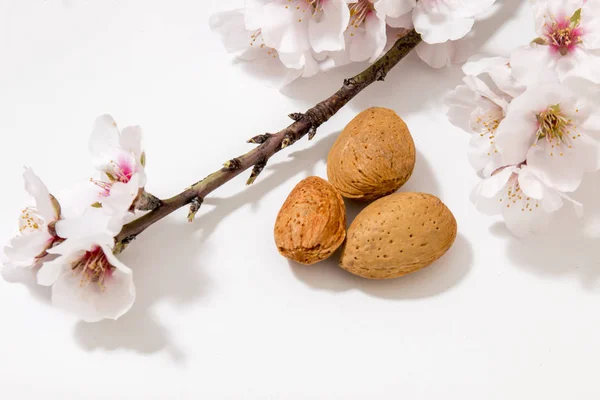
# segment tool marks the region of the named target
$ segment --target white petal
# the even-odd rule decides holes
[[[231,53],[241,52],[249,47],[252,40],[251,36],[252,34],[246,27],[244,23],[244,12],[241,10],[233,10],[215,14],[210,17],[209,25],[212,30],[220,34],[221,40],[227,51]]]
[[[82,284],[80,275],[69,271],[60,275],[58,279],[52,288],[52,298],[53,304],[78,316],[86,322],[95,322],[105,319],[117,319],[130,309],[135,299],[135,289],[132,274],[116,269],[110,278],[105,279],[103,288],[94,283]]]
[[[303,11],[312,6],[304,1],[296,0],[284,3],[273,2],[264,6],[265,19],[261,28],[262,35],[267,46],[274,48],[281,52],[291,53],[302,52],[310,50],[308,30],[309,23],[311,19],[311,15]]]
[[[424,42],[431,44],[443,43],[449,40],[456,40],[465,36],[472,29],[474,22],[474,18],[463,18],[454,16],[450,13],[444,12],[432,12],[424,2],[420,0],[417,4],[413,12],[413,18],[415,30],[421,34]]]
[[[422,41],[415,49],[417,54],[425,63],[434,68],[441,68],[451,63],[453,56],[453,50],[452,43],[448,42],[436,44],[430,44]]]
[[[89,142],[89,148],[94,160],[95,164],[100,164],[106,162],[106,157],[110,157],[117,152],[119,145],[119,131],[115,120],[109,115],[103,115],[98,117],[94,123],[91,136]]]
[[[90,207],[80,216],[60,220],[56,225],[56,231],[58,236],[67,239],[87,238],[101,236],[104,240],[96,239],[100,243],[112,243],[112,238],[118,234],[122,228],[123,215],[120,214],[116,216],[112,215],[102,208],[96,208]],[[64,245],[64,243],[50,250],[53,253],[57,252],[58,247]]]
[[[379,18],[376,13],[369,13],[364,22],[359,28],[350,27],[346,32],[346,37],[351,37],[349,49],[350,53],[350,61],[359,62],[367,60],[374,62],[381,54],[386,44],[387,40],[386,26],[385,21]]]
[[[103,199],[102,204],[102,208],[107,211],[110,215],[119,216],[125,216],[131,208],[133,202],[139,194],[139,174],[134,174],[128,183],[117,182],[112,185],[109,196]]]
[[[19,266],[33,266],[35,263],[37,258],[47,250],[52,238],[46,229],[38,231],[32,232],[28,234],[20,235],[11,240],[9,246],[6,246],[4,250],[5,255],[9,258],[10,262]]]
[[[350,19],[350,12],[346,3],[341,0],[331,0],[323,3],[323,10],[318,14],[319,19],[312,18],[309,23],[309,37],[312,48],[315,52],[334,51],[343,50],[345,45],[343,34],[347,27]]]
[[[52,286],[58,279],[60,275],[71,270],[71,261],[73,261],[77,258],[71,254],[67,256],[63,256],[59,257],[54,260],[43,263],[43,264],[37,274],[37,284],[44,286]],[[84,253],[78,254],[83,255]]]
[[[556,82],[558,78],[556,71],[556,65],[557,57],[552,54],[550,48],[547,46],[533,44],[518,48],[511,53],[510,62],[512,71],[516,79],[523,84],[531,84],[543,82]]]
[[[25,190],[34,198],[36,205],[36,209],[45,221],[47,223],[55,221],[59,218],[59,211],[54,205],[50,194],[45,184],[41,180],[33,171],[31,168],[26,168],[23,174],[23,178],[25,183]]]
[[[120,139],[119,144],[121,149],[133,154],[135,157],[137,162],[139,162],[142,154],[142,132],[140,126],[128,126],[123,129],[120,135]]]
[[[412,11],[416,4],[416,0],[380,0],[374,3],[376,11],[388,17],[393,18],[398,18]]]

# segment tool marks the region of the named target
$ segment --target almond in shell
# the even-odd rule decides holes
[[[346,235],[346,211],[342,197],[330,183],[318,177],[313,176],[300,181],[289,195],[278,214],[274,229],[275,242],[280,253],[285,257],[302,264],[310,265],[328,258],[344,242]]]

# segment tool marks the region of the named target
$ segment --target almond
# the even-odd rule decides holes
[[[456,220],[450,210],[436,196],[420,193],[397,193],[377,200],[365,208],[352,223],[348,231],[346,245],[341,255],[340,266],[353,274],[370,279],[386,279],[399,277],[426,267],[444,255],[454,242],[457,234]]]
[[[327,163],[327,172],[329,181],[337,188],[344,197],[358,200],[371,201],[394,192],[407,182],[413,172],[416,156],[414,142],[407,126],[401,118],[392,110],[384,108],[369,108],[356,116],[346,127],[339,136],[329,152]]]
[[[344,242],[346,235],[346,211],[342,197],[330,183],[318,177],[313,176],[300,181],[286,199],[277,217],[274,230],[275,242],[280,253],[287,258],[303,264],[310,265],[328,258]]]

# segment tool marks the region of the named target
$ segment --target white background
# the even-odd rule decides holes
[[[87,325],[51,306],[48,291],[32,284],[0,282],[0,398],[11,399],[402,399],[599,399],[600,317],[598,242],[580,237],[581,225],[569,213],[555,223],[551,234],[524,241],[517,240],[496,220],[477,213],[469,201],[469,192],[478,179],[466,159],[467,135],[448,124],[442,97],[461,81],[460,69],[431,70],[411,55],[381,83],[375,84],[323,126],[314,142],[303,141],[276,156],[254,186],[246,188],[244,174],[209,197],[195,224],[186,223],[184,209],[146,231],[121,257],[134,270],[139,299],[121,320]],[[292,84],[281,93],[266,86],[228,56],[206,22],[213,12],[233,7],[242,1],[172,0],[168,1],[0,0],[0,167],[2,182],[0,241],[5,242],[16,232],[18,214],[26,200],[21,183],[22,165],[32,166],[55,193],[92,176],[86,141],[96,116],[110,112],[122,126],[140,123],[144,131],[149,173],[148,190],[161,197],[171,196],[216,169],[227,159],[249,150],[246,138],[288,125],[287,113],[303,110],[331,94],[345,78],[364,66],[353,66]],[[313,267],[295,266],[278,255],[271,232],[277,211],[294,185],[306,175],[326,176],[325,158],[336,135],[355,114],[370,106],[392,107],[407,121],[416,142],[419,157],[414,175],[403,190],[431,192],[445,201],[459,222],[459,238],[449,254],[430,268],[398,280],[377,282],[359,279],[338,268],[334,259]],[[482,54],[507,55],[511,48],[535,38],[529,8],[518,0],[504,0],[493,17],[479,24],[475,45]],[[580,194],[589,204],[600,199],[591,182]]]

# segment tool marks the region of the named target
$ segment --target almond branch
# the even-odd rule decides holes
[[[213,173],[172,198],[156,202],[156,208],[138,219],[124,226],[121,232],[116,236],[117,251],[121,251],[142,232],[151,225],[182,207],[190,205],[189,220],[193,219],[204,199],[208,194],[248,169],[253,168],[246,184],[252,184],[262,171],[271,157],[281,150],[293,144],[307,134],[311,140],[321,125],[328,120],[359,93],[375,81],[383,81],[390,70],[394,67],[421,42],[421,36],[412,29],[395,42],[393,46],[382,58],[354,77],[344,80],[343,86],[334,94],[327,99],[319,103],[304,113],[295,113],[289,115],[295,122],[286,128],[277,133],[272,134],[268,133],[253,137],[248,142],[260,145],[245,154],[227,161],[221,169]]]

